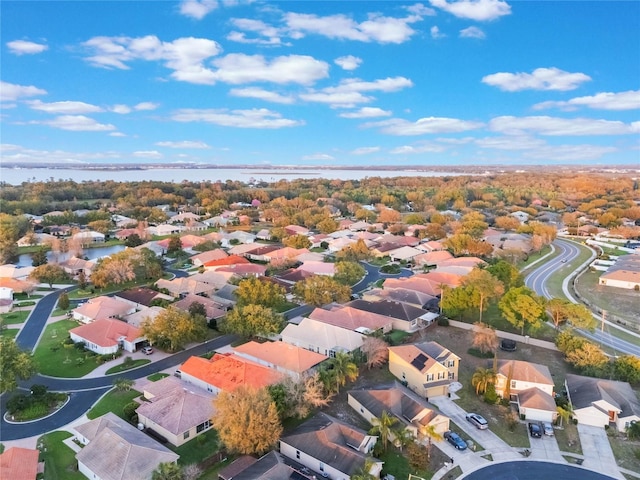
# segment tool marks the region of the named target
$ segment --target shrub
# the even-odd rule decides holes
[[[30,390],[32,395],[36,397],[41,397],[45,395],[47,393],[48,387],[44,385],[39,384],[35,384],[33,385],[32,385]]]
[[[449,321],[446,317],[442,316],[440,316],[439,318],[438,316],[437,324],[440,326],[449,326]]]
[[[484,399],[485,403],[492,404],[492,405],[497,403],[499,399],[499,397],[496,392],[495,390],[495,386],[493,383],[489,383],[484,394]]]
[[[132,422],[133,422],[133,418],[136,414],[136,410],[140,405],[136,402],[130,402],[123,407],[123,411],[125,418]]]
[[[478,349],[474,348],[468,348],[467,353],[473,356],[480,358],[493,358],[495,353],[491,352],[483,352]]]
[[[85,343],[83,342],[78,342],[74,344],[74,347],[79,350],[84,350],[85,348]]]

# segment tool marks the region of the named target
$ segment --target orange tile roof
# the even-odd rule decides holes
[[[392,324],[393,318],[347,306],[340,306],[329,311],[321,308],[316,308],[307,316],[311,319],[350,330],[358,331],[363,327],[371,331],[382,329]]]
[[[279,382],[283,379],[283,375],[276,371],[245,359],[237,355],[227,354],[216,354],[209,360],[194,356],[190,357],[180,368],[182,372],[188,374],[224,391],[232,391],[243,384],[256,388],[262,388]]]
[[[10,288],[17,293],[21,293],[33,285],[29,282],[5,277],[0,277],[0,287]]]
[[[69,333],[73,333],[86,340],[102,347],[107,347],[117,345],[120,338],[125,337],[127,341],[132,342],[142,336],[141,330],[123,321],[110,319],[102,319],[71,329]]]
[[[0,478],[4,480],[35,480],[38,472],[38,463],[39,451],[35,450],[17,447],[11,447],[0,455]]]
[[[245,354],[272,364],[293,372],[302,373],[328,358],[324,355],[282,342],[271,342],[259,343],[254,341],[250,341],[235,348],[235,351],[241,354]]]
[[[212,266],[225,266],[237,264],[246,264],[251,263],[246,258],[235,255],[231,255],[221,259],[209,261],[203,264],[205,267]]]

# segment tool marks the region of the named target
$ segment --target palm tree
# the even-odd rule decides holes
[[[375,480],[376,478],[374,475],[370,473],[375,463],[370,457],[367,457],[362,467],[361,467],[353,474],[350,477],[351,480]]]
[[[370,420],[373,426],[370,430],[369,433],[373,435],[378,435],[383,444],[384,451],[386,451],[389,437],[392,432],[392,427],[399,421],[395,416],[391,415],[384,409],[381,414],[380,418],[374,417]]]
[[[332,368],[334,377],[336,384],[336,392],[339,393],[340,386],[344,386],[347,380],[354,381],[358,376],[358,366],[354,363],[351,355],[343,352],[337,352],[332,362]]]
[[[152,473],[152,480],[182,480],[183,476],[182,475],[181,468],[176,463],[168,462],[161,462],[158,466]]]
[[[393,430],[393,436],[395,437],[394,444],[402,453],[403,448],[409,444],[414,441],[414,435],[412,431],[403,426]]]
[[[564,406],[557,406],[556,409],[558,414],[560,418],[560,422],[559,427],[561,428],[563,424],[563,420],[567,422],[568,422],[573,412],[572,404],[568,403],[563,407]]]
[[[431,455],[432,441],[440,442],[444,437],[435,429],[437,428],[433,425],[428,425],[428,426],[421,428],[420,432],[428,439],[427,450],[427,457],[429,460]]]
[[[484,368],[479,367],[475,372],[472,377],[472,384],[476,390],[476,394],[478,395],[485,392],[488,385],[495,383],[496,378],[496,374],[492,369]]]

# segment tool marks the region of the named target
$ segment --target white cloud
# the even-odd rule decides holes
[[[458,145],[462,145],[470,143],[476,140],[475,137],[471,137],[453,138],[441,137],[443,138],[437,138],[436,141],[447,144]]]
[[[485,148],[503,150],[529,150],[547,145],[544,140],[525,136],[503,136],[501,137],[487,137],[478,139],[474,142],[480,147]]]
[[[413,86],[413,82],[405,77],[390,77],[371,81],[365,81],[358,79],[346,79],[340,82],[337,86],[331,87],[327,87],[319,91],[309,91],[308,93],[300,94],[300,98],[307,101],[331,104],[332,108],[352,108],[358,104],[371,102],[375,98],[363,94],[362,92],[382,91],[383,92],[394,92],[409,87]]]
[[[326,62],[317,60],[313,57],[302,55],[277,56],[270,62],[261,55],[230,54],[213,62],[218,69],[213,75],[213,79],[232,84],[238,84],[263,81],[279,84],[295,83],[305,85],[310,85],[322,78],[328,77],[329,66]]]
[[[101,36],[92,38],[82,44],[91,54],[85,59],[94,66],[105,68],[130,69],[127,62],[138,60],[155,61],[161,61],[168,69],[173,70],[171,75],[174,79],[191,83],[202,84],[213,84],[215,80],[213,71],[205,67],[204,62],[208,59],[219,54],[222,50],[218,43],[210,39],[188,37],[184,38],[179,38],[171,42],[163,42],[153,35],[135,38],[127,37],[107,37]]]
[[[563,135],[570,136],[597,135],[620,135],[640,133],[640,121],[629,124],[619,121],[612,121],[600,119],[574,118],[569,119],[545,116],[530,116],[526,117],[500,116],[492,119],[489,124],[489,130],[509,135],[516,135],[537,134],[549,136],[559,136]]]
[[[121,132],[112,132],[107,135],[114,137],[126,137],[127,135]]]
[[[153,151],[137,151],[133,152],[133,156],[138,158],[153,159],[159,159],[163,158],[163,154],[155,150],[151,150]]]
[[[460,30],[459,34],[461,38],[468,38],[485,39],[486,37],[485,33],[479,28],[475,26],[470,26],[470,27]]]
[[[105,111],[101,107],[83,102],[77,101],[65,101],[46,103],[39,100],[28,101],[27,103],[31,109],[54,114],[81,114],[101,112]]]
[[[363,107],[358,110],[351,112],[346,112],[339,115],[340,117],[353,119],[370,118],[383,117],[392,115],[392,111],[387,111],[377,107]]]
[[[303,121],[294,120],[283,118],[281,114],[267,109],[236,110],[220,109],[182,109],[173,114],[171,118],[176,121],[183,122],[205,122],[225,126],[241,128],[250,128],[273,129],[304,125]]]
[[[323,103],[328,104],[333,108],[352,108],[356,105],[362,103],[367,103],[373,100],[374,97],[366,96],[356,91],[328,91],[328,89],[319,92],[313,91],[299,95],[300,99],[310,102]]]
[[[415,15],[424,16],[436,16],[436,12],[434,9],[424,6],[421,2],[413,5],[405,7],[407,11]]]
[[[69,152],[61,150],[41,150],[31,149],[18,145],[5,144],[0,146],[0,151],[2,154],[3,161],[10,162],[41,162],[62,164],[65,163],[86,163],[92,160],[111,161],[121,159],[120,153],[111,151],[86,153],[87,152]]]
[[[364,124],[363,127],[378,127],[382,133],[400,136],[408,136],[428,134],[453,133],[474,130],[482,127],[483,123],[452,118],[440,117],[425,117],[413,122],[397,118]]]
[[[228,40],[249,44],[274,45],[281,45],[281,37],[284,33],[281,29],[271,26],[260,20],[243,18],[231,19],[232,24],[239,29],[251,32],[260,35],[265,38],[247,38],[244,32],[231,31],[227,36]]]
[[[129,106],[122,104],[116,104],[111,107],[110,110],[115,113],[120,114],[127,114],[131,112],[132,110]]]
[[[333,62],[345,70],[350,71],[357,69],[362,63],[362,59],[351,55],[346,55],[348,56],[343,56],[335,59]]]
[[[185,16],[193,18],[197,20],[201,20],[203,18],[209,13],[219,7],[217,0],[182,0],[180,7],[180,13]]]
[[[293,38],[300,38],[307,34],[315,34],[334,39],[349,40],[365,42],[392,43],[398,44],[406,41],[416,32],[408,25],[422,19],[421,15],[411,15],[405,18],[393,18],[374,14],[370,14],[368,20],[358,23],[344,14],[340,14],[321,17],[313,14],[286,13],[284,18]]]
[[[230,95],[238,97],[250,98],[254,98],[270,102],[284,104],[292,104],[296,100],[291,96],[286,96],[257,87],[250,87],[246,88],[235,88],[230,90]]]
[[[406,145],[397,147],[388,152],[395,155],[402,154],[410,154],[433,153],[440,153],[446,150],[444,146],[426,142],[424,143],[420,143],[413,145]]]
[[[160,105],[158,103],[150,102],[142,102],[137,104],[132,108],[137,111],[149,111],[157,109]]]
[[[41,44],[33,42],[21,40],[17,40],[13,41],[7,42],[10,52],[16,55],[35,54],[41,53],[47,50],[48,46],[45,44]]]
[[[496,19],[500,17],[511,13],[511,7],[505,2],[501,0],[460,0],[450,3],[446,0],[430,0],[431,5],[452,14],[456,17],[478,21],[487,21]]]
[[[7,101],[15,101],[22,97],[30,97],[47,94],[46,90],[41,89],[34,86],[27,86],[9,83],[0,81],[0,101],[6,102]]]
[[[365,155],[373,153],[380,151],[380,147],[376,146],[374,147],[363,147],[357,148],[349,152],[353,155]]]
[[[617,152],[618,148],[595,145],[584,144],[582,145],[561,145],[555,146],[549,145],[524,153],[523,157],[538,160],[573,161],[588,161],[600,159],[604,154]]]
[[[573,110],[583,106],[594,109],[622,111],[627,110],[640,109],[640,90],[615,93],[609,92],[602,92],[592,96],[577,97],[566,101],[549,101],[539,103],[533,106],[533,110],[540,110],[548,108],[559,108],[565,110]]]
[[[537,68],[531,73],[520,72],[516,73],[501,72],[489,75],[482,78],[482,82],[489,85],[498,87],[500,90],[512,92],[529,89],[536,90],[551,90],[566,91],[578,88],[583,82],[590,81],[592,78],[582,72],[572,73],[553,67],[551,68]]]
[[[204,142],[200,141],[177,141],[179,142],[171,141],[163,141],[161,142],[156,142],[155,145],[162,147],[168,148],[181,149],[210,149],[210,146]]]
[[[434,25],[430,29],[430,33],[432,38],[434,39],[438,39],[446,37],[446,35],[440,32],[439,27]]]
[[[116,129],[115,125],[107,124],[102,124],[91,118],[83,115],[60,115],[51,120],[43,121],[34,121],[30,123],[47,125],[54,128],[71,131],[111,131]]]
[[[312,154],[303,156],[301,159],[307,161],[312,160],[331,161],[336,159],[332,156],[327,154],[321,153],[315,153],[317,154]]]

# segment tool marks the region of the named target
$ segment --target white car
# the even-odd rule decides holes
[[[549,422],[542,422],[542,427],[544,435],[549,436],[554,436],[554,432],[552,424]]]

